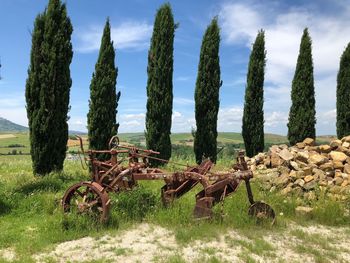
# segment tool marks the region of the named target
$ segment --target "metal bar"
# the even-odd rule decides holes
[[[245,180],[246,188],[248,196],[249,201],[252,205],[253,204],[255,203],[252,192],[249,180]]]
[[[208,195],[221,189],[228,185],[232,180],[228,178],[227,178],[223,180],[210,185],[211,186],[208,186],[205,190],[206,194],[208,194]]]
[[[147,155],[143,155],[143,154],[136,153],[135,155],[139,157],[145,157],[151,159],[160,161],[164,163],[167,163],[174,164],[186,167],[188,167],[188,165],[186,165],[179,163],[174,162],[166,160],[151,156]]]
[[[173,176],[170,174],[153,173],[151,174],[137,173],[133,173],[132,175],[135,181],[136,180],[162,180],[167,178],[171,178]]]

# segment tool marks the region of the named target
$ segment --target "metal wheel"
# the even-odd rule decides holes
[[[80,182],[72,186],[66,191],[62,200],[62,205],[65,213],[71,212],[75,212],[79,214],[86,214],[92,217],[96,217],[98,219],[102,222],[106,222],[108,219],[109,208],[110,200],[107,193],[104,190],[102,186],[95,182]]]
[[[276,223],[275,222],[275,213],[271,206],[261,201],[257,201],[249,207],[248,214],[251,216],[256,218],[257,220],[257,222],[269,222],[272,224]]]
[[[119,137],[116,135],[112,137],[109,142],[109,149],[117,148],[119,145]]]

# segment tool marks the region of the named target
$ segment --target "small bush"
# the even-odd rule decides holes
[[[142,186],[139,186],[131,191],[120,193],[117,197],[116,201],[113,204],[113,209],[116,209],[118,213],[120,213],[124,216],[130,219],[135,220],[141,221],[150,212],[154,210],[155,206],[158,202],[156,195],[151,191],[146,189]]]
[[[11,207],[6,200],[2,200],[4,199],[0,196],[0,216],[8,213],[11,211]]]
[[[72,140],[78,140],[78,138],[74,135],[69,135],[69,139]]]
[[[88,215],[72,213],[68,213],[63,216],[61,223],[62,229],[65,231],[87,231],[91,231],[96,230],[102,227],[103,225],[99,222],[99,218],[97,216],[95,217]]]

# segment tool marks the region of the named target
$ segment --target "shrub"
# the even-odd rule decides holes
[[[130,219],[134,220],[138,220],[142,221],[148,213],[154,210],[155,206],[158,202],[156,195],[152,191],[148,190],[141,186],[139,186],[131,191],[120,193],[117,197],[116,203],[113,204],[113,208],[118,210],[117,212]]]

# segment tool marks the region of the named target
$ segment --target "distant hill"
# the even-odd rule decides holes
[[[8,120],[1,117],[0,118],[0,132],[27,132],[28,130],[28,128],[24,126],[14,123]]]
[[[87,135],[87,132],[78,131],[74,130],[69,130],[69,135]]]
[[[28,127],[23,126],[12,122],[4,118],[0,117],[0,133],[10,132],[15,133],[26,132],[29,130]],[[86,132],[71,130],[69,130],[69,134],[72,135],[83,135],[87,134]]]

